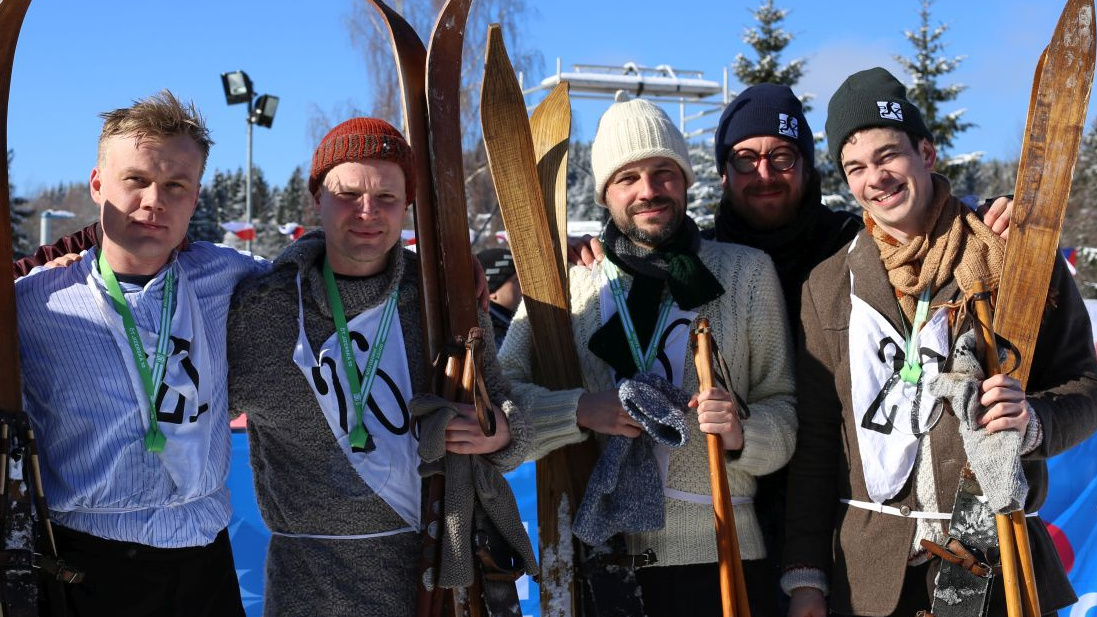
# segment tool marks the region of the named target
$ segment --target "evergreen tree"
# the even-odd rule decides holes
[[[961,84],[942,85],[940,81],[959,66],[966,56],[945,56],[946,43],[943,38],[949,27],[945,22],[932,27],[930,8],[935,0],[920,0],[920,24],[916,30],[903,32],[914,48],[913,58],[895,57],[911,79],[912,83],[908,85],[908,97],[921,111],[927,127],[933,134],[938,153],[937,170],[953,180],[960,180],[982,153],[977,153],[949,158],[956,136],[975,125],[961,119],[965,109],[947,112],[942,109],[943,105],[956,100],[967,87]]]
[[[792,40],[794,36],[782,28],[780,24],[788,16],[788,10],[775,7],[773,0],[764,0],[752,13],[757,25],[745,29],[741,40],[756,51],[757,59],[753,61],[738,53],[734,62],[734,73],[741,83],[748,86],[764,83],[774,83],[794,87],[803,75],[806,59],[794,59],[784,66],[780,66],[780,55]],[[811,96],[801,96],[805,112],[810,111],[810,107],[807,103]]]
[[[188,239],[196,241],[220,242],[224,231],[219,227],[218,213],[219,209],[216,197],[215,187],[204,185],[201,190],[195,212],[191,219],[187,234]]]
[[[9,150],[7,154],[9,207],[11,221],[11,230],[12,249],[14,257],[19,258],[28,254],[38,246],[32,242],[31,236],[26,229],[33,211],[28,207],[26,199],[15,196],[15,187],[10,181],[11,164],[14,156],[13,150]]]
[[[591,158],[591,144],[578,141],[572,141],[569,146],[566,180],[567,188],[567,220],[572,221],[606,221],[607,211],[597,203],[595,192],[595,181],[592,173]]]
[[[689,157],[695,173],[696,180],[693,186],[689,189],[687,199],[687,211],[702,229],[713,226],[715,216],[718,210],[723,190],[720,170],[716,166],[714,144],[709,139],[702,143],[694,142],[689,145]]]
[[[1077,249],[1078,254],[1076,266],[1078,273],[1076,278],[1083,295],[1088,298],[1097,298],[1097,205],[1097,133],[1097,120],[1084,135],[1080,146],[1070,193],[1069,204],[1064,220],[1064,225],[1060,245]]]
[[[279,223],[284,224],[292,222],[296,222],[311,229],[320,226],[320,220],[313,203],[313,198],[308,189],[308,181],[302,167],[298,166],[293,171],[282,193],[282,197],[279,203]]]

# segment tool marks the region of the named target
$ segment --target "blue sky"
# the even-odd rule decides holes
[[[30,7],[16,54],[9,113],[9,147],[16,151],[11,178],[21,195],[61,182],[86,180],[94,163],[99,112],[121,106],[165,87],[196,102],[205,114],[216,141],[208,169],[234,169],[245,165],[245,107],[225,105],[219,75],[239,68],[249,73],[258,91],[282,97],[273,129],[255,128],[254,160],[272,182],[283,183],[296,165],[307,166],[314,143],[309,120],[324,115],[341,119],[353,107],[369,109],[368,67],[351,45],[345,24],[357,0],[268,1],[232,0],[113,0],[107,3],[35,1]],[[566,72],[575,63],[618,65],[629,62],[705,71],[705,78],[718,81],[737,53],[753,54],[740,40],[756,2],[557,0],[550,2],[525,1],[538,7],[530,18],[525,43],[542,54],[543,72],[526,78],[527,85],[553,73],[559,56]],[[965,118],[978,124],[958,141],[957,152],[980,150],[995,158],[1012,158],[1019,152],[1032,75],[1039,53],[1049,40],[1061,7],[1058,2],[1007,0],[938,0],[933,9],[935,22],[948,22],[948,53],[968,56],[951,80],[970,86],[954,107],[968,109]],[[891,55],[911,53],[902,31],[917,26],[918,0],[837,0],[833,2],[778,0],[777,5],[792,10],[784,25],[797,37],[782,59],[807,58],[807,73],[796,90],[817,95],[809,121],[815,131],[823,130],[826,101],[843,78],[854,71],[878,65],[898,71]],[[574,136],[589,140],[607,101],[576,101]],[[715,122],[715,118],[690,125],[696,129]]]

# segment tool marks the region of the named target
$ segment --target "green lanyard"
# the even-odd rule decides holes
[[[931,290],[928,285],[920,296],[917,304],[916,313],[912,328],[906,341],[906,352],[904,364],[900,371],[900,375],[905,383],[914,385],[918,383],[922,373],[920,358],[917,347],[917,337],[927,318],[931,297]]]
[[[164,376],[170,341],[171,322],[175,291],[174,268],[169,268],[165,276],[161,313],[161,319],[154,363],[151,371],[147,359],[147,354],[129,307],[115,275],[102,252],[99,252],[98,266],[116,311],[122,318],[126,336],[142,379],[150,403],[149,412],[149,428],[145,436],[145,449],[150,452],[160,452],[164,450],[167,438],[158,426],[156,395]]]
[[[375,378],[388,337],[398,298],[399,286],[394,289],[385,303],[381,320],[376,333],[363,376],[364,380],[360,384],[357,365],[352,347],[344,308],[335,283],[334,273],[326,256],[323,271],[327,294],[336,326],[342,357],[349,382],[356,415],[355,425],[350,434],[351,447],[369,450],[368,445],[370,438],[363,421],[365,404]]]
[[[615,265],[607,259],[602,262],[610,287],[615,304],[623,326],[633,360],[639,372],[649,372],[658,353],[657,341],[668,320],[673,301],[672,296],[668,293],[661,303],[659,313],[653,334],[647,350],[642,351],[637,333],[626,303],[626,295],[619,282],[619,271]]]

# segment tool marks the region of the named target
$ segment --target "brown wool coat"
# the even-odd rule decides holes
[[[859,453],[855,419],[852,412],[848,333],[850,309],[850,272],[855,277],[858,294],[902,332],[900,313],[873,239],[862,231],[850,246],[816,267],[803,289],[802,332],[797,378],[799,426],[797,448],[790,466],[785,568],[812,567],[824,570],[830,583],[829,610],[846,615],[880,616],[892,613],[898,604],[916,520],[845,506],[838,499],[869,500]],[[1024,458],[1023,466],[1030,485],[1026,511],[1035,513],[1046,499],[1048,480],[1046,459],[1080,443],[1097,429],[1097,368],[1088,316],[1076,287],[1061,261],[1057,263],[1051,286],[1051,298],[1057,298],[1057,306],[1046,313],[1036,350],[1028,397],[1043,427],[1043,440],[1034,452]],[[960,471],[966,460],[955,416],[947,412],[930,434],[937,497],[941,511],[951,511]],[[1042,608],[1046,613],[1076,601],[1044,525],[1030,516],[1028,526]],[[887,505],[916,507],[912,473],[905,486]],[[954,280],[935,294],[935,305],[958,294]]]

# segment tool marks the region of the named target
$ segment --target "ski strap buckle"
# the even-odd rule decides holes
[[[984,578],[991,578],[994,569],[969,550],[957,538],[951,538],[944,547],[926,539],[920,541],[921,546],[934,555],[945,561],[964,568],[976,576]]]

